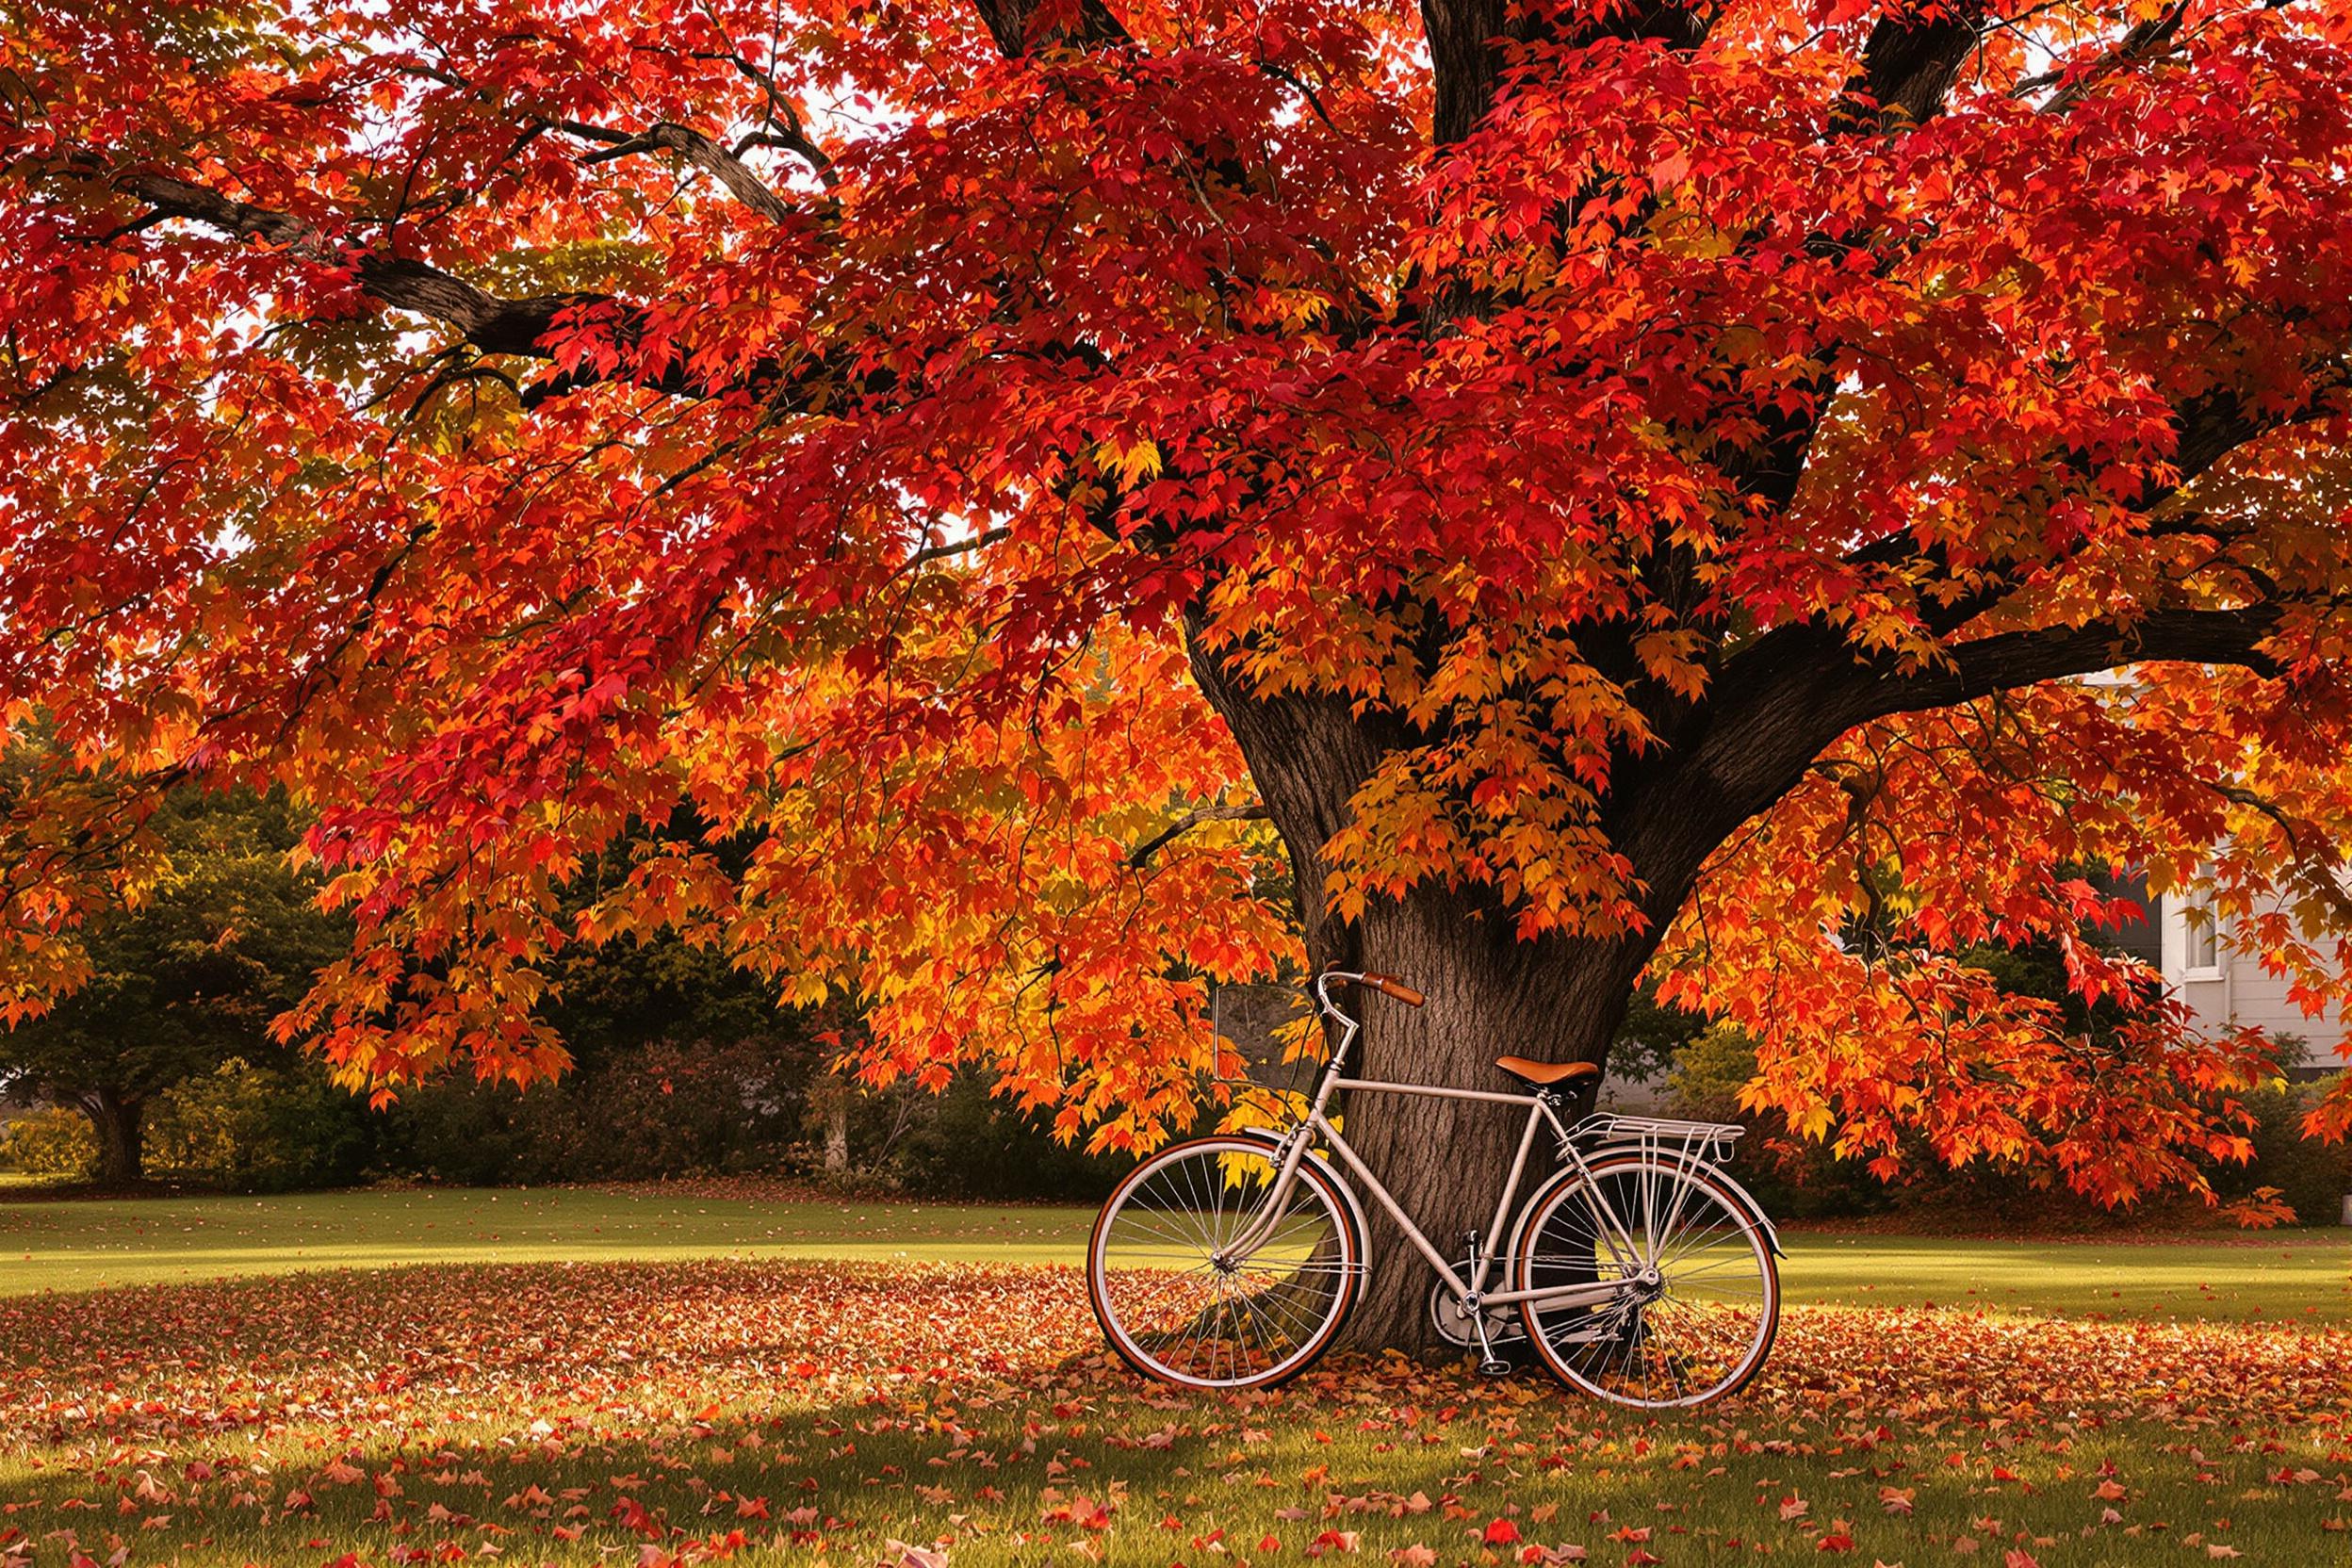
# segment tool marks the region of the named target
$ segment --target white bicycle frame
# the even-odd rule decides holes
[[[1363,973],[1332,971],[1318,976],[1314,988],[1322,1014],[1339,1023],[1339,1037],[1318,1083],[1305,1118],[1282,1135],[1277,1177],[1260,1214],[1218,1256],[1220,1262],[1248,1258],[1273,1234],[1310,1144],[1319,1135],[1374,1197],[1460,1301],[1466,1317],[1476,1325],[1484,1309],[1526,1301],[1565,1307],[1607,1304],[1633,1292],[1656,1273],[1655,1250],[1637,1244],[1559,1118],[1551,1096],[1516,1094],[1359,1079],[1346,1082],[1350,1091],[1468,1101],[1528,1107],[1527,1120],[1487,1234],[1491,1243],[1508,1225],[1538,1129],[1548,1121],[1565,1154],[1588,1178],[1586,1190],[1609,1229],[1603,1235],[1624,1273],[1620,1280],[1524,1290],[1486,1291],[1485,1286],[1500,1250],[1494,1245],[1472,1255],[1468,1279],[1436,1248],[1325,1114],[1360,1024],[1332,1003],[1327,989],[1331,981],[1363,983]],[[1671,1216],[1668,1224],[1644,1226],[1654,1238],[1672,1232]]]

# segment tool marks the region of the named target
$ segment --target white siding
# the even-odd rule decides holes
[[[2237,950],[2227,916],[2220,921],[2218,965],[2214,971],[2190,971],[2185,962],[2191,947],[2186,921],[2175,897],[2159,900],[2159,922],[2163,934],[2163,972],[2169,987],[2194,1012],[2200,1026],[2216,1031],[2234,1026],[2253,1026],[2272,1035],[2297,1035],[2308,1042],[2310,1065],[2322,1068],[2342,1065],[2334,1051],[2344,1030],[2341,1018],[2310,1015],[2289,996],[2290,980],[2266,972],[2254,953]]]

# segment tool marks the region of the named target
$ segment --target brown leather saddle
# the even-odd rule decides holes
[[[1497,1057],[1495,1064],[1499,1069],[1531,1086],[1553,1087],[1580,1084],[1599,1076],[1602,1070],[1597,1064],[1587,1062],[1549,1063],[1514,1055]]]

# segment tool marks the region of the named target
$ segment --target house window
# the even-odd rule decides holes
[[[2201,885],[2180,896],[2180,912],[2182,923],[2181,980],[2215,979],[2221,976],[2218,917],[2210,885]],[[2200,868],[2200,880],[2211,873],[2209,868]]]

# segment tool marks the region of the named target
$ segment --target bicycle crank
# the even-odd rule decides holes
[[[1430,1319],[1440,1339],[1462,1349],[1480,1348],[1479,1338],[1460,1300],[1443,1280],[1432,1281],[1429,1308]],[[1483,1308],[1481,1314],[1488,1347],[1521,1342],[1526,1336],[1520,1314],[1511,1306]]]

